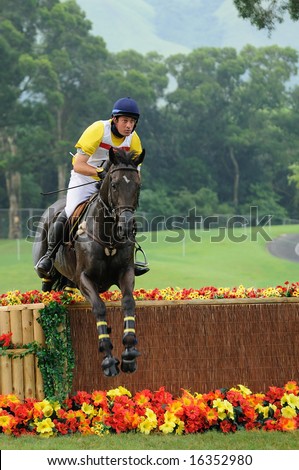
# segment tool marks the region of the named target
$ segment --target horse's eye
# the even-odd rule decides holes
[[[111,187],[114,191],[118,188],[117,187],[116,183],[111,182],[113,183],[111,183]]]

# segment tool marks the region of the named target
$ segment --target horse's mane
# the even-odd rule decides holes
[[[127,166],[131,165],[135,165],[134,161],[138,155],[135,151],[129,151],[129,152],[124,149],[120,148],[116,148],[115,150],[114,148],[115,155],[116,155],[119,162],[120,163]]]

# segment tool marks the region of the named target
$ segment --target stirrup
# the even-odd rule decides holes
[[[144,274],[148,272],[150,269],[148,266],[147,258],[146,257],[145,253],[139,244],[137,244],[137,246],[135,248],[135,259],[134,268],[135,276],[139,276]],[[143,261],[138,261],[137,258],[137,253],[140,251],[144,259]]]
[[[42,278],[51,278],[51,272],[53,268],[54,264],[54,263],[53,259],[46,255],[44,255],[37,263],[34,268],[38,275]],[[40,264],[45,260],[52,262],[48,269],[41,267],[40,268]]]

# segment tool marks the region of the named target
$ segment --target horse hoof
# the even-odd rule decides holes
[[[140,352],[135,348],[129,348],[131,349],[126,349],[122,354],[122,359],[121,368],[122,372],[127,373],[132,373],[136,371],[137,370],[137,366],[136,359],[140,354]]]
[[[119,360],[113,357],[106,357],[102,362],[102,366],[103,372],[106,377],[112,377],[117,376],[120,372],[118,365],[119,365]]]
[[[133,360],[129,361],[122,361],[121,366],[121,368],[122,372],[127,373],[134,373],[137,369],[137,365],[136,360]]]

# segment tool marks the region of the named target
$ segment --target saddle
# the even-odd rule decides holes
[[[68,231],[68,240],[66,240],[67,245],[68,244],[72,244],[73,243],[76,236],[77,230],[83,217],[87,211],[90,205],[94,200],[97,196],[97,192],[90,197],[90,198],[85,201],[84,201],[77,206],[74,211],[70,218],[69,218],[67,223]]]

